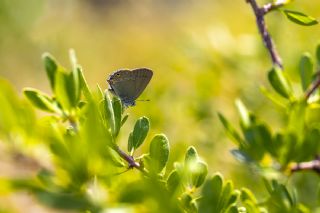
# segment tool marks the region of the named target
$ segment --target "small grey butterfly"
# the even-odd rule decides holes
[[[110,74],[107,80],[109,87],[109,91],[120,98],[121,101],[125,107],[131,106],[135,106],[135,100],[139,97],[146,87],[151,79],[153,75],[152,70],[145,68],[140,68],[131,70],[125,69],[121,69]]]

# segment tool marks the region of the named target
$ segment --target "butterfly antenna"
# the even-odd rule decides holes
[[[127,168],[127,169],[121,172],[115,173],[114,172],[113,176],[117,176],[127,172],[133,168]]]
[[[144,102],[151,101],[150,99],[145,99],[143,100],[135,100],[138,101]]]

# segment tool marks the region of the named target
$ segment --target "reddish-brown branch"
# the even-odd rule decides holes
[[[304,171],[308,170],[318,172],[316,173],[320,174],[320,159],[318,156],[316,159],[308,162],[305,162],[297,163],[290,168],[291,173],[299,171]]]
[[[282,2],[278,2],[276,3],[268,3],[264,5],[261,9],[263,9],[264,15],[283,6],[285,4]]]
[[[267,29],[267,27],[265,23],[264,15],[273,10],[283,5],[277,4],[267,4],[264,6],[260,8],[255,0],[246,0],[246,2],[250,4],[254,13],[256,17],[256,20],[259,31],[265,45],[269,53],[272,60],[273,64],[279,66],[277,67],[283,68],[282,61],[277,51],[270,35]]]
[[[305,98],[306,98],[307,101],[311,95],[315,92],[318,87],[319,89],[320,83],[320,69],[317,73],[317,77],[315,81],[314,81],[306,92]]]
[[[134,158],[123,151],[119,148],[120,147],[114,144],[112,147],[114,151],[115,150],[119,155],[119,156],[127,162],[129,166],[129,168],[135,168],[139,170],[145,175],[147,175],[148,174],[146,170],[142,167],[140,163],[136,162]]]

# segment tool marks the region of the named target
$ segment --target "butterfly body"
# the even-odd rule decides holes
[[[152,77],[153,73],[150,69],[144,68],[140,68],[131,70],[123,69],[114,72],[108,77],[107,81],[109,84],[109,91],[120,98],[121,101],[125,107],[132,106],[136,105],[135,104],[135,100],[139,97],[146,87],[150,81]]]

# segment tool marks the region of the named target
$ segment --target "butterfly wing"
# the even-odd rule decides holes
[[[140,69],[136,69],[132,70],[132,73],[135,79],[134,85],[134,89],[133,100],[136,100],[141,94],[143,92],[150,81],[153,75],[153,73],[150,69],[144,68],[138,68]]]
[[[144,90],[152,77],[153,73],[151,70],[144,68],[138,68],[140,69],[135,69],[131,71],[129,70],[119,70],[111,74],[108,80],[109,83],[112,91],[114,93],[119,97],[124,104],[128,106],[133,105],[135,105],[135,101],[140,95]]]

